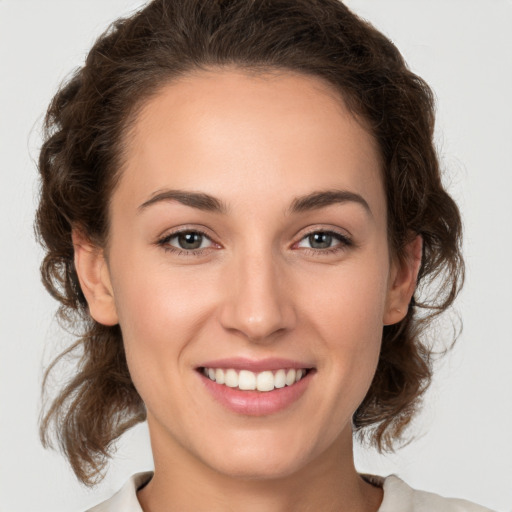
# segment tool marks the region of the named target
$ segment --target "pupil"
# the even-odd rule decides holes
[[[198,233],[183,233],[178,236],[178,241],[181,248],[186,249],[196,249],[200,247],[202,242],[202,235]]]
[[[315,233],[309,236],[309,240],[311,247],[321,249],[326,248],[330,248],[332,240],[332,236],[327,233]]]

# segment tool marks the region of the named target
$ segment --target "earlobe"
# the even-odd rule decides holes
[[[391,325],[400,321],[406,316],[410,302],[416,287],[418,273],[421,265],[422,257],[423,241],[421,235],[416,235],[413,240],[406,245],[403,258],[393,264],[385,311],[383,321],[383,325]]]
[[[110,326],[118,324],[118,320],[110,274],[105,258],[103,249],[94,244],[79,230],[73,230],[72,235],[74,250],[74,259],[75,267],[79,280],[82,291],[88,303],[90,315],[99,323]]]

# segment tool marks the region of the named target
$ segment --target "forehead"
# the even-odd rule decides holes
[[[368,196],[368,202],[382,202],[383,196],[378,149],[375,140],[346,107],[340,94],[319,78],[288,72],[270,73],[257,75],[234,69],[193,72],[165,86],[144,105],[129,132],[120,186],[121,192],[140,204],[151,194],[165,188],[197,190],[216,196],[225,196],[226,202],[245,204],[252,199],[273,195],[285,201],[292,195],[303,195],[315,190],[344,188]]]

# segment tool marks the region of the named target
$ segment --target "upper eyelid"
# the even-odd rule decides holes
[[[162,239],[171,239],[180,235],[184,233],[194,233],[203,236],[213,242],[213,240],[211,236],[204,232],[199,230],[193,230],[188,229],[184,230],[179,230],[168,234],[163,236]]]
[[[352,241],[351,237],[333,230],[314,230],[308,233],[307,233],[300,238],[295,242],[293,244],[294,246],[299,244],[307,238],[312,235],[316,233],[322,233],[330,235],[337,239],[340,244],[346,246],[353,245],[353,241]],[[328,249],[319,249],[303,247],[302,249],[323,252]]]
[[[344,241],[353,245],[353,238],[351,233],[346,229],[330,224],[314,223],[301,228],[295,231],[295,235],[285,243],[289,246],[288,247],[295,245],[306,237],[316,233],[329,233],[341,238]],[[202,225],[186,225],[177,227],[175,231],[172,231],[168,234],[159,237],[159,240],[172,237],[184,232],[196,232],[205,236],[214,243],[222,247],[223,243],[218,241],[225,237],[218,235],[212,228]]]
[[[303,235],[299,238],[299,241],[304,239],[305,238],[317,233],[321,233],[330,235],[334,235],[339,237],[343,239],[349,239],[351,238],[347,235],[335,230],[321,229],[320,230],[316,229],[318,230],[313,230]]]
[[[292,246],[297,244],[305,238],[316,233],[325,233],[334,235],[342,239],[343,241],[352,242],[352,236],[343,230],[325,226],[320,227],[311,226],[304,231],[292,242]],[[209,234],[207,228],[197,227],[185,227],[176,229],[176,230],[158,237],[157,242],[158,243],[166,242],[183,233],[198,233],[210,240],[214,244],[222,246],[215,238],[215,237]]]
[[[352,235],[347,231],[343,229],[329,226],[325,226],[321,227],[315,227],[305,228],[306,230],[298,237],[298,241],[302,240],[302,239],[315,233],[326,233],[336,235],[344,239],[348,240],[352,240]]]
[[[208,228],[198,227],[181,227],[174,230],[169,231],[165,230],[163,234],[158,236],[157,239],[159,241],[172,238],[179,235],[183,233],[197,233],[202,235],[214,242],[215,236],[210,234]]]
[[[325,233],[330,233],[337,234],[348,238],[351,236],[348,232],[344,233],[340,231],[346,231],[332,227],[306,227],[304,232],[300,235],[299,240],[311,234],[320,232]],[[164,237],[177,235],[185,232],[196,232],[204,235],[210,238],[215,238],[208,232],[212,230],[205,227],[191,227],[185,226],[172,231],[161,235],[160,234],[159,238],[164,238]]]

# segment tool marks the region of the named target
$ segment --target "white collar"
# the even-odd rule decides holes
[[[413,489],[394,474],[385,478],[371,475],[364,475],[365,480],[374,485],[382,487],[384,491],[384,498],[378,512],[494,512],[491,510],[464,500],[449,498],[444,498],[436,494]],[[87,512],[143,512],[137,498],[137,490],[146,485],[153,476],[153,472],[141,472],[133,475],[117,493],[106,501],[88,510]]]

